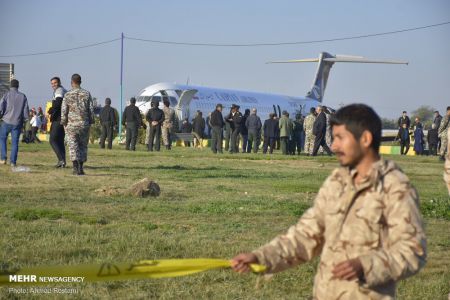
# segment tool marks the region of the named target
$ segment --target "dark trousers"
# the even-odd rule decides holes
[[[231,135],[231,142],[230,149],[230,153],[238,153],[239,151],[238,143],[238,139],[240,132],[240,128],[235,128],[237,129],[234,129]]]
[[[273,151],[275,147],[276,138],[274,137],[264,137],[263,149],[263,153],[266,154],[268,149],[269,146],[270,148],[270,152],[268,153],[273,153]]]
[[[410,143],[408,142],[402,142],[401,140],[400,145],[401,155],[406,155],[408,152],[410,147]]]
[[[107,138],[108,142],[108,149],[112,149],[113,131],[113,127],[111,123],[112,122],[105,122],[101,124],[102,131],[100,139],[100,146],[102,149],[105,148],[105,141]]]
[[[289,149],[289,137],[285,136],[284,137],[280,137],[280,143],[283,156],[284,155],[288,155]]]
[[[41,143],[41,142],[37,136],[37,133],[39,129],[38,127],[32,127],[32,133],[31,142],[36,142]]]
[[[253,150],[253,153],[257,153],[258,152],[259,142],[259,132],[255,131],[249,130],[248,135],[248,140],[246,152],[249,153]]]
[[[155,147],[154,147],[156,151],[160,151],[160,145],[161,129],[161,125],[158,125],[154,126],[150,125],[149,138],[148,150],[151,151],[153,151],[153,146],[155,142]]]
[[[437,155],[437,144],[429,144],[429,155]]]
[[[217,126],[213,126],[211,131],[212,135],[211,145],[211,149],[213,153],[218,153],[216,152],[222,153],[222,128]]]
[[[227,122],[226,121],[224,137],[225,141],[225,151],[228,151],[229,149],[229,145],[232,132],[232,130],[230,124]]]
[[[330,149],[326,143],[326,138],[325,134],[320,134],[315,136],[315,140],[314,145],[312,156],[316,156],[320,146],[322,146],[325,152],[329,155],[333,154],[332,153]]]
[[[135,151],[135,147],[137,139],[138,133],[138,128],[136,123],[134,122],[127,122],[126,129],[126,150],[130,150]]]
[[[65,133],[64,127],[60,124],[61,123],[56,121],[51,123],[50,132],[49,142],[51,146],[57,157],[58,161],[61,161],[66,162],[65,145],[64,143]]]
[[[247,152],[248,138],[248,134],[244,135],[245,134],[240,134],[242,141],[242,152],[245,153]]]

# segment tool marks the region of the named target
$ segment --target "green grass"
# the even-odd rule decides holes
[[[127,152],[117,146],[111,151],[100,150],[95,146],[90,147],[85,177],[71,176],[71,169],[59,170],[52,168],[56,160],[47,142],[40,145],[20,145],[18,165],[30,166],[31,173],[11,173],[9,166],[0,166],[0,268],[106,262],[129,262],[144,259],[183,258],[209,257],[214,258],[230,258],[239,252],[251,250],[266,242],[292,225],[311,204],[322,182],[337,165],[335,158],[286,157],[278,154],[267,156],[260,154],[214,155],[208,150],[177,148],[170,152],[146,153],[141,145],[137,152]],[[312,262],[276,275],[271,281],[267,282],[253,275],[242,276],[227,270],[211,271],[179,278],[101,283],[86,283],[67,287],[78,287],[80,293],[71,297],[87,299],[105,298],[126,299],[299,299],[311,297],[317,259]],[[419,192],[422,212],[425,218],[429,252],[427,265],[418,275],[399,283],[398,294],[400,299],[446,299],[450,289],[450,202],[442,179],[443,165],[435,158],[389,156],[402,167]],[[105,196],[95,192],[99,187],[124,189],[144,177],[157,181],[161,188],[161,197],[143,199],[126,196]],[[0,299],[15,297],[4,288],[0,288]],[[44,294],[40,298],[50,298]],[[49,297],[61,297],[54,294]]]

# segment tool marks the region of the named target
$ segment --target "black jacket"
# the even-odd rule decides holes
[[[199,136],[203,138],[204,134],[205,126],[205,120],[199,115],[197,115],[193,121],[192,124],[193,132],[197,133]]]
[[[233,130],[239,130],[241,131],[242,126],[243,118],[242,114],[238,111],[232,116],[233,122],[233,126],[234,124]]]
[[[61,110],[63,98],[62,97],[58,97],[54,100],[52,100],[52,105],[48,112],[50,116],[50,121],[53,122],[60,122],[61,120]]]
[[[397,139],[404,143],[410,144],[410,132],[408,128],[400,128],[398,132]],[[406,137],[405,130],[408,133]]]
[[[158,122],[158,126],[161,126],[165,119],[164,112],[160,109],[157,107],[153,107],[148,111],[146,115],[146,119],[149,123],[150,126],[152,126],[151,122],[155,121]]]
[[[432,144],[437,145],[438,143],[438,130],[436,129],[431,129],[429,130],[428,131],[427,140],[428,144]]]
[[[223,128],[225,124],[224,123],[223,117],[221,112],[217,110],[215,110],[211,113],[210,122],[211,126],[214,127],[218,127]]]
[[[113,108],[109,105],[105,105],[102,110],[100,114],[100,122],[103,123],[110,123],[111,126],[114,126],[116,123],[115,112]]]
[[[403,124],[406,124],[408,129],[409,127],[410,129],[410,120],[408,116],[407,115],[404,119],[403,117],[403,116],[399,118],[398,121],[398,127],[402,127]]]
[[[279,128],[278,124],[278,120],[272,119],[268,119],[264,121],[263,129],[264,137],[269,138],[276,138],[278,135]]]
[[[316,118],[314,123],[313,126],[313,134],[317,136],[324,136],[326,133],[327,123],[326,116],[324,112],[321,112]]]
[[[125,123],[132,122],[134,122],[138,127],[141,126],[142,121],[140,112],[138,108],[135,105],[131,104],[130,105],[126,107],[123,113],[122,124],[123,125],[125,125]]]

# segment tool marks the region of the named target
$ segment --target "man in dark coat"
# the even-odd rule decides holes
[[[400,142],[401,151],[401,155],[406,155],[409,149],[410,145],[410,134],[408,126],[407,128],[407,123],[403,123],[401,128],[400,128],[397,136],[397,140],[401,141]]]
[[[102,131],[100,139],[100,146],[103,150],[105,147],[105,140],[107,139],[108,140],[108,144],[107,148],[112,150],[112,144],[114,127],[116,124],[115,110],[111,107],[111,99],[106,97],[105,101],[105,105],[102,110],[100,114],[100,120]]]
[[[402,115],[398,120],[398,127],[401,128],[402,128],[403,123],[404,124],[406,124],[408,129],[410,128],[410,120],[408,116],[407,117],[407,112],[405,111],[403,111]]]
[[[248,136],[248,129],[246,125],[246,121],[250,114],[250,109],[245,109],[244,115],[242,116],[241,125],[241,130],[240,135],[242,142],[242,153],[246,153],[247,152]]]
[[[149,124],[148,147],[148,151],[153,151],[153,147],[156,151],[160,151],[161,128],[163,121],[164,123],[165,118],[163,110],[159,109],[158,104],[159,106],[159,101],[155,100],[151,100],[151,109],[147,112],[146,116],[146,120]],[[153,146],[155,142],[155,147]]]
[[[138,133],[138,129],[142,124],[142,120],[141,115],[139,109],[135,106],[136,100],[133,96],[130,100],[130,104],[125,109],[123,113],[122,121],[122,125],[126,126],[126,150],[130,150],[135,151],[135,147],[137,139]]]
[[[239,151],[238,142],[238,138],[241,132],[242,126],[242,119],[243,119],[242,115],[239,111],[240,106],[238,105],[233,104],[232,107],[232,112],[231,121],[233,125],[233,130],[231,136],[231,140],[230,153],[238,153]]]
[[[211,143],[211,149],[213,153],[223,153],[222,148],[222,138],[224,123],[222,112],[222,103],[221,105],[220,103],[216,105],[216,109],[211,113],[210,120],[212,138]]]
[[[277,137],[279,129],[278,119],[277,121],[276,116],[273,112],[269,114],[269,119],[265,120],[263,127],[264,140],[263,147],[263,153],[266,154],[267,152],[268,147],[270,146],[270,152],[268,153],[272,154],[275,147],[275,142],[277,138]]]
[[[198,146],[197,145],[201,148],[202,148],[202,141],[204,136],[204,132],[206,125],[205,120],[202,116],[202,112],[198,109],[197,114],[192,123],[193,130],[192,133],[194,136],[194,147]]]
[[[435,123],[434,124],[433,122],[432,127],[429,131],[428,129],[427,142],[428,142],[429,154],[431,155],[437,155],[437,149],[439,139],[438,138],[438,132],[437,127]]]
[[[326,134],[327,122],[325,114],[321,106],[316,107],[317,117],[314,123],[313,128],[313,133],[315,136],[314,146],[312,156],[316,156],[320,146],[322,146],[323,150],[329,155],[333,154],[326,143]]]

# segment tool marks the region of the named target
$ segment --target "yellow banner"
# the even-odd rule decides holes
[[[108,281],[171,277],[184,276],[213,269],[226,268],[230,268],[232,263],[228,260],[218,259],[168,259],[166,260],[145,260],[134,263],[115,263],[89,264],[66,266],[49,266],[35,267],[4,271],[0,273],[0,286],[17,285],[33,285],[59,283],[78,283],[100,281]],[[252,264],[251,268],[254,273],[265,272],[265,266]]]

